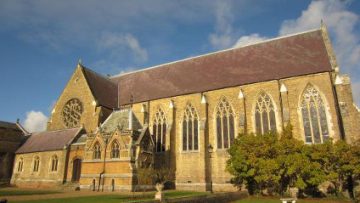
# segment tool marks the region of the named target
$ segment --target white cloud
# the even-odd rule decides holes
[[[121,57],[125,53],[123,52],[127,52],[130,50],[134,57],[135,61],[140,62],[146,62],[148,58],[148,54],[146,49],[141,46],[137,38],[136,38],[131,34],[127,33],[125,34],[121,33],[117,33],[107,32],[102,34],[97,42],[98,47],[102,50],[110,53],[110,57],[117,58]]]
[[[231,9],[231,2],[229,1],[217,1],[215,5],[215,16],[216,20],[215,25],[215,32],[210,34],[209,36],[209,40],[211,44],[214,48],[221,49],[229,47],[234,43],[234,36],[233,29],[232,25],[233,17]]]
[[[329,31],[334,49],[340,69],[341,73],[346,73],[353,77],[353,82],[352,84],[353,90],[360,88],[360,78],[356,78],[354,77],[360,74],[359,66],[360,62],[360,38],[358,33],[356,33],[355,29],[359,24],[359,15],[348,10],[347,7],[352,2],[333,0],[321,0],[317,1],[313,0],[309,5],[305,11],[304,9],[298,18],[283,21],[279,30],[279,36],[293,33],[306,31],[310,29],[315,29],[320,27],[321,19],[325,22]],[[256,33],[244,36],[241,36],[233,46],[237,47],[256,42],[266,39],[267,37]],[[360,93],[357,91],[353,91],[355,101],[360,105]]]
[[[355,77],[360,74],[359,68],[360,60],[360,39],[359,34],[355,32],[355,28],[359,23],[359,15],[348,10],[347,11],[348,2],[333,0],[329,0],[327,1],[324,0],[320,1],[314,1],[310,3],[307,9],[303,11],[300,17],[296,19],[284,21],[279,31],[280,35],[308,30],[314,28],[318,28],[322,18],[327,26],[331,36],[332,42],[340,69],[341,72],[349,74],[353,79],[352,85],[354,90],[360,87],[360,79]],[[354,97],[358,104],[360,104],[360,94],[356,91],[354,91]]]
[[[262,36],[261,36],[257,33],[252,34],[243,36],[242,36],[239,38],[233,47],[241,47],[255,43],[263,41],[267,39],[268,39],[268,37]]]
[[[35,132],[44,131],[46,128],[48,117],[43,114],[42,112],[38,111],[33,111],[33,110],[31,111],[26,113],[26,118],[23,124],[25,129],[30,132]]]
[[[280,36],[281,35],[298,32],[319,27],[319,22],[323,19],[327,26],[332,37],[334,47],[338,61],[341,66],[340,68],[348,72],[357,67],[360,62],[360,38],[354,31],[355,27],[359,22],[359,17],[357,14],[347,10],[347,4],[337,0],[329,0],[327,1],[323,0],[321,1],[314,1],[310,3],[307,9],[303,11],[300,17],[296,19],[284,21],[279,31]]]

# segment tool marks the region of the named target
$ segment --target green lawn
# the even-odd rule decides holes
[[[281,203],[280,198],[280,197],[275,198],[275,197],[268,198],[266,197],[248,197],[248,198],[241,200],[233,202],[234,203]],[[348,203],[352,202],[349,200],[341,199],[327,198],[329,199],[322,198],[324,199],[300,199],[296,202],[299,203]]]
[[[97,196],[75,197],[67,198],[51,199],[39,200],[17,201],[11,201],[13,202],[34,203],[64,203],[62,202],[71,203],[93,203],[97,202],[106,203],[132,202],[136,201],[136,202],[148,200],[152,200],[154,197],[155,193],[146,193],[143,195],[139,194],[133,195],[101,195]],[[178,191],[167,191],[169,192],[165,192],[165,198],[177,198],[182,197],[197,196],[207,194],[209,193],[194,192]]]
[[[59,191],[41,190],[26,190],[14,189],[7,188],[3,189],[0,189],[0,196],[15,196],[30,195],[34,195],[49,194],[62,193]]]

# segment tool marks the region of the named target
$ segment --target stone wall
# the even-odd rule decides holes
[[[109,114],[109,112],[103,110],[101,106],[97,106],[97,102],[92,94],[85,77],[81,67],[79,65],[73,74],[70,79],[56,103],[52,111],[52,113],[48,123],[47,130],[54,130],[63,129],[67,128],[63,122],[62,113],[64,105],[71,99],[76,98],[80,100],[83,107],[83,111],[80,122],[78,127],[83,124],[87,132],[93,132],[98,127],[100,120],[103,117]]]
[[[225,190],[227,191],[236,189],[230,183],[231,176],[225,170],[226,162],[229,157],[225,149],[216,149],[217,144],[216,135],[215,110],[221,98],[225,97],[231,105],[235,114],[235,134],[246,132],[255,132],[255,121],[254,114],[255,104],[261,91],[268,94],[275,106],[276,124],[277,131],[280,133],[285,125],[290,122],[293,127],[293,132],[295,137],[300,140],[305,140],[302,119],[300,109],[300,101],[303,93],[307,85],[312,85],[319,91],[326,109],[326,115],[328,120],[329,136],[335,140],[341,139],[339,125],[335,96],[330,73],[321,73],[310,75],[290,78],[278,81],[276,80],[217,90],[156,100],[133,105],[133,112],[140,122],[148,119],[151,133],[153,132],[152,125],[155,113],[160,107],[165,112],[167,122],[166,151],[156,154],[159,163],[174,169],[176,176],[176,189],[185,189],[204,190],[209,189],[209,184],[212,183],[212,189],[218,191]],[[182,150],[182,121],[184,110],[189,102],[195,107],[199,117],[199,150],[189,152]],[[203,94],[206,99],[206,104],[201,103]],[[208,153],[210,145],[213,149],[213,153]],[[239,96],[241,90],[243,96]],[[284,86],[281,93],[280,89]]]
[[[32,153],[20,154],[16,154],[14,165],[13,175],[10,183],[19,187],[43,188],[50,187],[59,186],[63,183],[64,179],[64,175],[66,164],[66,150],[60,150],[58,151],[36,152]],[[51,171],[51,160],[55,154],[58,158],[58,162],[57,171]],[[36,172],[34,172],[34,158],[38,156],[40,161],[39,166],[39,170]],[[18,171],[19,162],[22,158],[23,162],[22,171]]]
[[[17,124],[4,122],[5,124],[4,126],[0,126],[0,180],[0,184],[4,183],[7,184],[10,182],[11,177],[13,168],[13,164],[15,155],[15,152],[25,140],[26,138],[23,134],[23,133],[20,129],[16,127],[16,125]],[[9,125],[9,127],[6,126]]]

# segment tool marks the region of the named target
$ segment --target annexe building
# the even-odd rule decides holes
[[[66,178],[60,178],[64,172],[59,172],[58,185],[67,182],[75,182],[81,189],[102,190],[133,190],[137,184],[137,168],[142,167],[168,167],[175,175],[175,189],[227,191],[236,189],[230,183],[231,176],[225,170],[228,149],[239,134],[252,132],[262,134],[270,131],[279,132],[288,124],[292,124],[294,137],[309,144],[321,143],[330,138],[334,140],[345,139],[349,144],[359,139],[360,121],[360,113],[353,100],[349,77],[340,73],[326,28],[323,24],[320,29],[313,30],[277,38],[242,47],[225,50],[169,63],[112,77],[104,77],[90,70],[79,63],[65,88],[57,101],[48,124],[46,134],[65,131],[83,126],[84,134],[79,141],[71,143],[68,155],[62,151],[57,154],[62,166],[62,170],[67,172]],[[37,186],[39,181],[48,180],[51,159],[40,158],[48,152],[24,153],[20,148],[17,152],[15,164],[37,165],[37,155],[44,171],[36,176],[29,176],[28,172],[14,170],[12,182],[19,186],[23,185],[20,179],[27,179],[27,185]],[[33,134],[25,145],[32,141],[36,143],[38,139]],[[74,173],[75,168],[80,169]]]

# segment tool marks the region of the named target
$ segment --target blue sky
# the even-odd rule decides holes
[[[354,95],[360,104],[360,1],[356,0],[351,1],[341,0],[314,1],[304,0],[295,1],[283,0],[218,0],[184,0],[180,1],[158,0],[128,1],[106,0],[99,1],[91,0],[59,0],[0,0],[0,63],[1,75],[0,120],[15,122],[18,117],[30,131],[44,130],[44,126],[53,106],[74,70],[80,57],[84,65],[104,75],[109,74],[113,75],[155,65],[249,43],[286,34],[304,31],[319,27],[321,18],[327,24],[342,73],[350,74],[353,84]]]

